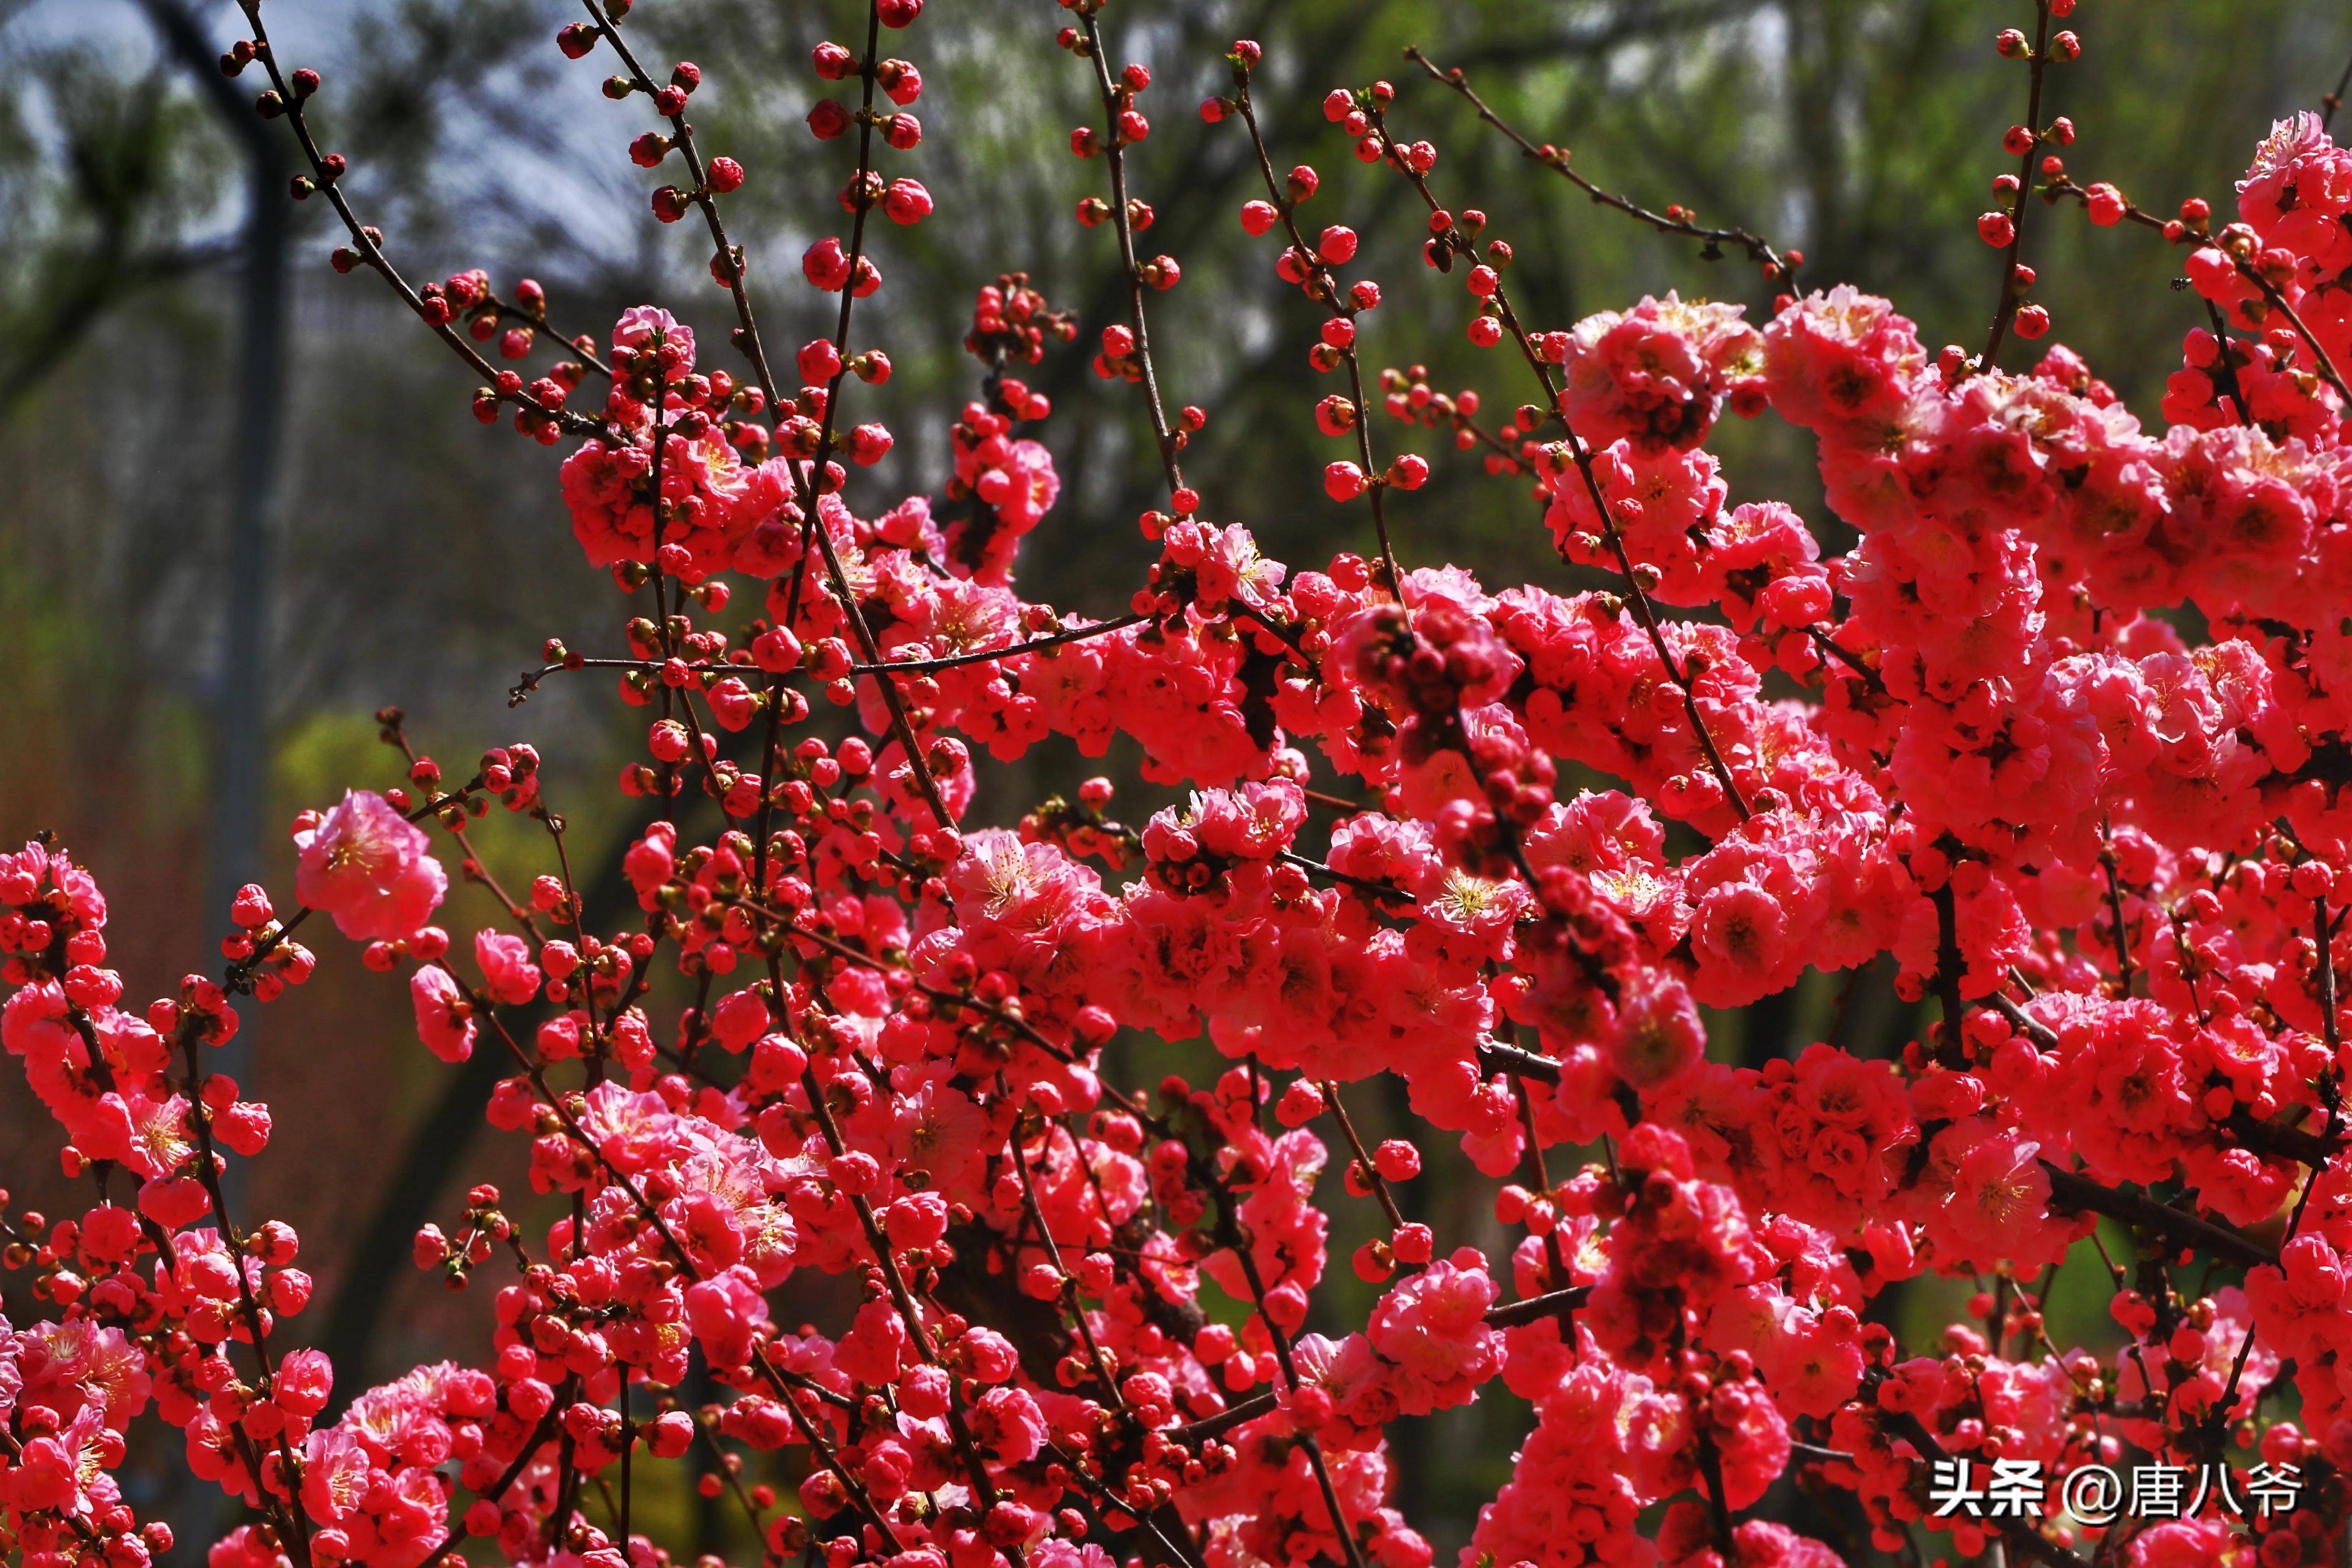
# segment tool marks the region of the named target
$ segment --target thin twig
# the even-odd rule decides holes
[[[878,676],[898,674],[920,675],[1004,659],[1112,634],[1149,622],[1152,617],[1139,614],[1129,614],[1107,621],[1034,637],[999,648],[928,658],[852,666],[852,674]]]
[[[1142,275],[1136,253],[1119,124],[1118,91],[1112,81],[1096,6],[1078,8],[1080,27],[1105,115],[1104,151],[1111,194],[1111,216],[1118,240],[1122,270],[1129,293],[1130,326],[1135,341],[1134,357],[1138,363],[1161,468],[1171,496],[1184,486],[1178,457],[1180,444],[1165,416],[1150,350]]]
[[[2331,355],[2273,282],[2249,262],[2233,258],[2239,276],[2256,286],[2271,308],[2283,314],[2314,357],[2318,374],[2338,394],[2343,410],[2352,410],[2352,389],[2336,365]]]
[[[1744,822],[1753,814],[1701,715],[1686,666],[1675,658],[1664,637],[1659,617],[1639,579],[1614,512],[1600,485],[1591,450],[1566,417],[1561,389],[1555,385],[1550,371],[1511,305],[1499,278],[1491,299],[1505,329],[1513,336],[1545,395],[1545,403],[1561,421],[1569,451],[1619,563],[1620,573],[1638,619],[1664,670],[1678,688],[1698,746],[1736,815]],[[1383,161],[1412,183],[1432,214],[1445,211],[1424,178],[1398,154],[1376,106],[1368,111],[1386,150]],[[1472,238],[1454,222],[1435,240],[1466,257],[1473,253]]]
[[[2215,378],[2235,409],[2241,425],[2251,426],[2254,424],[2231,353],[2232,342],[2229,334],[2228,324],[2218,305],[2209,299],[2203,300],[2212,332],[2217,342],[2219,374]]]
[[[2278,1265],[2278,1252],[2238,1232],[2169,1207],[2144,1194],[2109,1188],[2043,1159],[2037,1162],[2049,1182],[2053,1206],[2098,1214],[2152,1232],[2174,1245],[2200,1247],[2229,1261],[2246,1266]]]
[[[1001,647],[934,658],[850,665],[850,676],[921,675],[1002,660],[1116,633],[1150,621],[1150,616],[1133,614],[1027,639]],[[570,671],[605,669],[656,675],[664,668],[665,660],[583,657],[543,665],[539,669],[521,672],[517,684],[509,690],[509,706],[519,706],[547,677]],[[722,662],[691,662],[685,665],[690,678],[745,676],[748,667]]]
[[[844,372],[837,372],[828,386],[816,454],[809,465],[788,465],[804,517],[803,550],[812,537],[822,553],[831,584],[865,663],[882,663],[874,634],[845,572],[828,530],[821,525],[819,500],[824,489]],[[681,113],[667,118],[696,185],[691,196],[703,214],[725,271],[740,324],[734,340],[751,363],[771,412],[784,406],[762,345],[745,281],[747,268],[740,249],[730,242],[719,213],[694,132]],[[865,94],[857,172],[852,189],[857,193],[849,252],[850,279],[844,286],[835,340],[836,353],[846,363],[847,336],[870,202],[865,199],[871,163],[872,111],[878,54],[879,14],[877,0],[868,0],[868,34],[861,70]],[[919,744],[894,679],[878,680],[894,735],[904,751],[919,789],[940,827],[951,826],[953,820]],[[640,90],[653,97],[658,90],[597,0],[582,2]]]
[[[1571,165],[1569,151],[1549,143],[1538,146],[1498,116],[1471,87],[1460,68],[1440,68],[1416,47],[1407,47],[1403,53],[1431,78],[1454,90],[1473,106],[1480,119],[1518,147],[1523,156],[1556,172],[1591,197],[1597,204],[1619,211],[1659,231],[1704,241],[1703,258],[1716,259],[1723,244],[1738,245],[1764,268],[1766,278],[1794,292],[1797,262],[1745,227],[1712,227],[1653,211],[1624,196],[1609,192],[1579,174]]]
[[[1349,323],[1349,340],[1337,350],[1349,373],[1355,410],[1354,433],[1386,578],[1384,585],[1402,607],[1403,590],[1385,514],[1384,495],[1388,483],[1374,457],[1370,437],[1370,416],[1352,329],[1358,311],[1341,297],[1336,276],[1324,266],[1297,224],[1296,203],[1289,198],[1287,186],[1278,181],[1250,96],[1251,71],[1246,62],[1237,58],[1234,67],[1237,111],[1248,129],[1268,199],[1277,212],[1301,265],[1310,268],[1300,288],[1309,298],[1324,305],[1331,320]]]
[[[564,1385],[565,1395],[551,1405],[505,1470],[488,1489],[476,1494],[478,1500],[498,1502],[552,1434],[562,1410],[569,1406],[572,1380],[567,1380]],[[416,1568],[436,1568],[460,1542],[465,1536],[462,1526],[449,1530],[438,1545]]]
[[[2341,106],[2347,90],[2352,89],[2352,60],[2347,60],[2345,69],[2340,75],[2335,89],[2323,97],[2321,122],[2324,130],[2331,129],[2333,117]]]
[[[435,324],[426,320],[425,300],[387,258],[379,231],[362,223],[341,191],[341,176],[330,167],[312,136],[302,109],[303,100],[283,74],[260,18],[260,0],[239,0],[255,47],[254,58],[265,68],[317,186],[342,223],[361,258],[398,294],[404,303],[481,377],[486,388],[498,401],[556,421],[568,433],[604,437],[612,434],[605,423],[562,408],[549,409],[520,390],[508,392],[499,388],[500,374],[450,321]]]
[[[1277,858],[1284,863],[1291,865],[1316,876],[1324,877],[1362,892],[1379,900],[1412,905],[1418,902],[1411,892],[1387,884],[1340,871],[1322,862],[1288,851],[1281,851]]]
[[[2032,192],[2036,166],[2042,154],[2041,111],[2048,54],[2051,0],[2036,0],[2037,27],[2030,69],[2029,108],[2025,124],[2031,142],[2020,158],[2019,184],[2011,203],[2011,233],[2003,256],[1999,306],[1979,363],[1983,370],[1990,370],[2022,296],[2014,280],[2024,237],[2028,197]]]
[[[1327,1080],[1319,1086],[1327,1106],[1332,1112],[1352,1153],[1356,1164],[1362,1172],[1393,1231],[1402,1228],[1406,1222],[1401,1209],[1349,1116],[1340,1099],[1338,1083]]]

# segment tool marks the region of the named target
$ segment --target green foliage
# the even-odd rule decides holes
[[[1237,34],[1266,46],[1256,97],[1278,167],[1310,161],[1326,181],[1303,219],[1348,223],[1367,236],[1361,268],[1381,279],[1389,298],[1364,329],[1373,363],[1428,362],[1437,384],[1517,402],[1517,367],[1464,341],[1467,298],[1421,265],[1419,203],[1391,173],[1360,166],[1319,108],[1327,89],[1385,76],[1401,89],[1391,123],[1438,143],[1441,199],[1484,208],[1517,252],[1513,286],[1531,318],[1550,327],[1670,288],[1769,307],[1771,291],[1742,257],[1709,263],[1696,246],[1599,208],[1476,121],[1467,106],[1401,57],[1407,43],[1465,70],[1490,103],[1533,139],[1575,148],[1579,171],[1656,209],[1673,201],[1805,249],[1807,288],[1845,280],[1896,299],[1931,341],[1980,344],[1998,296],[2000,264],[1971,231],[1996,174],[2015,168],[1998,137],[2023,110],[2025,72],[1992,55],[2004,8],[1939,0],[1707,0],[1525,5],[1375,0],[1238,6],[1173,0],[1105,14],[1122,55],[1150,65],[1152,138],[1131,154],[1132,186],[1158,213],[1141,245],[1179,257],[1186,280],[1151,303],[1164,392],[1213,415],[1186,463],[1213,515],[1246,521],[1275,552],[1297,563],[1351,542],[1316,479],[1328,445],[1307,416],[1328,386],[1304,363],[1317,312],[1271,277],[1276,243],[1243,236],[1233,214],[1263,188],[1239,125],[1202,125],[1192,105],[1232,86],[1220,53]],[[1066,535],[1039,587],[1105,611],[1133,547],[1128,522],[1150,498],[1150,468],[1138,399],[1086,369],[1095,333],[1122,308],[1110,235],[1073,222],[1077,199],[1102,192],[1101,167],[1066,155],[1066,128],[1099,119],[1087,69],[1051,44],[1066,14],[1030,0],[978,0],[908,45],[926,72],[924,148],[885,163],[926,180],[940,205],[930,224],[874,240],[894,293],[892,415],[977,384],[977,369],[955,354],[971,289],[997,269],[1028,269],[1056,302],[1080,310],[1083,339],[1033,378],[1064,410],[1048,432],[1089,526]],[[2199,192],[2226,205],[2229,184],[2273,116],[2317,103],[2352,37],[2340,18],[2284,0],[2176,0],[2077,12],[2087,52],[2053,77],[2053,108],[2083,128],[2068,163],[2080,179],[2110,178],[2160,210]],[[800,247],[833,227],[845,157],[813,146],[800,119],[816,92],[805,51],[849,13],[750,4],[649,5],[634,15],[670,54],[710,67],[696,118],[753,176],[730,210],[766,275],[772,348],[828,330],[830,305],[789,282]],[[2062,339],[2147,408],[2196,314],[2167,288],[2179,258],[2143,233],[2092,230],[2079,212],[2035,206],[2027,249]],[[1439,460],[1432,487],[1401,508],[1407,563],[1475,557],[1494,573],[1555,572],[1523,495],[1487,481],[1468,455]],[[1809,452],[1779,433],[1732,431],[1725,443],[1736,499],[1779,495],[1825,525]],[[902,429],[902,460],[885,472],[910,489],[934,484],[940,452]],[[699,269],[705,239],[665,234],[667,275]]]
[[[1264,192],[1242,128],[1202,123],[1193,106],[1233,87],[1221,52],[1238,36],[1265,46],[1255,95],[1278,170],[1311,162],[1325,178],[1303,221],[1354,226],[1387,299],[1362,327],[1370,364],[1424,363],[1438,387],[1479,389],[1493,417],[1523,397],[1524,372],[1464,339],[1469,297],[1421,263],[1418,198],[1389,171],[1359,165],[1319,105],[1330,86],[1393,80],[1395,129],[1437,143],[1440,199],[1482,209],[1515,248],[1514,296],[1545,329],[1671,289],[1769,308],[1772,289],[1738,253],[1719,261],[1597,206],[1477,121],[1466,104],[1401,57],[1409,43],[1465,71],[1498,113],[1606,188],[1802,247],[1806,288],[1846,281],[1895,299],[1932,342],[1982,343],[2000,263],[1973,235],[2027,79],[1990,44],[2032,11],[2021,0],[1118,0],[1104,16],[1120,55],[1153,68],[1132,186],[1157,212],[1141,247],[1181,258],[1183,283],[1149,300],[1164,392],[1213,416],[1184,461],[1213,519],[1246,521],[1275,555],[1303,567],[1372,543],[1360,509],[1335,509],[1318,475],[1342,449],[1313,428],[1313,402],[1334,388],[1305,358],[1319,312],[1273,278],[1278,243],[1242,233],[1235,209]],[[8,804],[48,812],[69,790],[27,786],[141,724],[167,731],[136,790],[201,791],[185,687],[222,552],[199,547],[215,520],[237,191],[233,151],[209,108],[111,13],[85,37],[68,0],[0,10],[0,61],[32,89],[0,104],[0,457],[16,478],[0,517],[0,606],[14,733],[41,736]],[[582,595],[611,592],[572,552],[547,457],[467,417],[469,378],[364,275],[330,277],[320,202],[304,205],[299,386],[282,521],[293,645],[277,663],[279,801],[314,802],[392,772],[365,713],[400,700],[452,766],[481,744],[529,733],[559,767],[613,756],[558,681],[509,719],[499,694]],[[1139,398],[1087,368],[1098,331],[1126,311],[1112,232],[1073,220],[1105,174],[1067,153],[1068,129],[1100,121],[1089,68],[1053,44],[1068,15],[1045,0],[940,0],[899,47],[925,73],[922,148],[882,165],[925,181],[939,210],[919,228],[873,227],[888,317],[889,385],[854,388],[859,417],[889,421],[900,445],[850,492],[861,507],[938,488],[948,465],[943,416],[976,391],[982,369],[960,350],[976,287],[1016,268],[1079,318],[1082,338],[1024,376],[1048,395],[1065,497],[1021,571],[1031,596],[1106,616],[1121,609],[1147,554],[1132,520],[1158,497]],[[562,331],[600,332],[620,306],[658,297],[692,317],[716,365],[731,323],[699,223],[654,226],[646,195],[680,174],[631,168],[623,152],[651,114],[595,95],[609,58],[563,62],[549,40],[579,9],[557,0],[358,0],[305,22],[328,82],[316,106],[325,143],[352,158],[351,196],[418,281],[474,266],[542,279]],[[2067,166],[2161,210],[2200,194],[2218,207],[2272,118],[2316,105],[2352,51],[2352,21],[2317,0],[2091,0],[2072,17],[2086,53],[2053,74],[2052,108],[2081,127]],[[640,0],[627,32],[656,74],[681,58],[705,68],[691,113],[709,145],[751,171],[724,210],[748,253],[771,360],[832,329],[838,301],[799,284],[802,248],[847,226],[837,202],[851,153],[808,138],[809,47],[857,24],[851,0]],[[2168,287],[2181,258],[2148,235],[2032,205],[2024,251],[2063,340],[2148,413],[2197,310]],[[1563,580],[1522,481],[1490,480],[1475,456],[1375,414],[1377,447],[1430,456],[1432,482],[1392,508],[1405,565],[1465,561],[1492,582]],[[1452,1546],[1498,1479],[1525,1413],[1491,1398],[1397,1432],[1407,1511]],[[1910,1033],[1877,975],[1847,1010],[1841,982],[1709,1023],[1717,1049],[1753,1063],[1828,1037],[1865,1056]],[[1737,499],[1790,500],[1840,549],[1807,449],[1783,431],[1733,422],[1717,437]],[[1493,1242],[1489,1187],[1439,1161],[1400,1195],[1444,1235]],[[2067,1263],[2050,1311],[2061,1344],[2105,1335],[2095,1254]],[[1318,1327],[1358,1317],[1370,1293],[1345,1264],[1370,1216],[1342,1204]],[[718,1541],[736,1518],[679,1494],[639,1504]],[[1409,1124],[1369,1089],[1349,1110],[1370,1142]],[[1073,754],[1044,747],[1033,800],[1082,774]],[[1149,1083],[1161,1047],[1126,1041],[1114,1076]],[[616,823],[578,823],[583,864]],[[495,872],[520,846],[496,829],[483,842]]]
[[[0,416],[19,401],[97,320],[133,291],[186,275],[215,259],[215,248],[193,236],[222,196],[223,147],[195,98],[158,68],[125,75],[105,52],[86,46],[46,47],[11,64],[40,88],[0,107],[0,196],[21,239],[0,248]]]

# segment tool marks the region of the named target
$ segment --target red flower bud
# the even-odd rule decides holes
[[[886,192],[883,203],[884,210],[894,223],[903,226],[915,225],[933,211],[932,199],[924,185],[910,178],[901,178],[892,182]]]
[[[1328,495],[1335,501],[1345,502],[1360,495],[1366,488],[1366,480],[1362,470],[1355,463],[1342,460],[1328,464],[1324,470],[1324,487]]]

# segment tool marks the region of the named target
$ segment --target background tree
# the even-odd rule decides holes
[[[316,205],[293,207],[289,406],[270,510],[238,423],[255,294],[239,280],[255,195],[205,87],[141,8],[27,0],[0,11],[0,65],[21,89],[0,106],[0,458],[11,479],[0,526],[0,730],[33,742],[0,769],[0,828],[57,827],[124,897],[115,939],[127,968],[186,964],[202,947],[210,802],[222,785],[221,659],[238,509],[268,509],[280,629],[267,646],[270,855],[287,854],[274,826],[328,778],[374,766],[372,710],[402,701],[420,731],[467,742],[510,726],[491,695],[536,651],[505,627],[549,625],[593,576],[542,549],[563,528],[550,474],[470,425],[462,384],[374,291],[326,271]],[[1171,395],[1215,411],[1187,467],[1276,553],[1331,540],[1339,517],[1305,463],[1267,464],[1264,452],[1315,447],[1302,306],[1234,221],[1258,177],[1241,143],[1170,109],[1224,86],[1217,52],[1237,33],[1265,40],[1269,142],[1311,160],[1373,247],[1405,247],[1418,230],[1400,184],[1356,167],[1319,116],[1324,87],[1386,73],[1401,89],[1396,122],[1433,132],[1523,247],[1513,282],[1533,315],[1561,323],[1664,287],[1767,305],[1755,268],[1622,221],[1471,122],[1467,107],[1399,58],[1415,43],[1605,186],[1801,248],[1807,288],[1847,280],[1903,301],[1929,342],[1975,339],[1998,284],[1992,254],[1958,242],[2006,164],[1987,131],[2015,116],[2011,80],[1983,68],[2004,9],[1959,0],[1574,0],[1537,9],[1486,0],[1169,0],[1129,20],[1128,50],[1160,74],[1162,121],[1132,158],[1159,210],[1147,242],[1183,258],[1184,282],[1153,304]],[[329,130],[355,150],[363,204],[428,277],[480,264],[505,289],[530,256],[564,331],[587,331],[664,283],[690,299],[706,260],[692,236],[637,221],[652,184],[618,156],[628,133],[577,74],[552,76],[545,39],[573,13],[551,0],[350,0],[279,17],[288,46],[337,71]],[[1104,615],[1123,607],[1135,513],[1152,498],[1147,429],[1128,389],[1093,377],[1084,345],[1118,312],[1109,244],[1072,219],[1097,171],[1037,151],[1039,118],[1089,119],[1088,85],[1051,43],[1061,14],[1043,0],[966,0],[957,53],[926,72],[931,222],[881,240],[896,294],[892,384],[871,395],[906,437],[882,471],[910,492],[937,488],[946,436],[902,413],[976,384],[960,345],[974,286],[1019,268],[1081,322],[1081,345],[1050,356],[1036,383],[1065,412],[1051,434],[1069,488],[1055,550],[1024,567],[1038,596]],[[331,1308],[312,1331],[381,1334],[365,1373],[388,1373],[447,1325],[404,1255],[417,1213],[487,1166],[470,1150],[481,1075],[440,1088],[397,1028],[390,980],[339,973],[272,1012],[253,1069],[312,1143],[271,1164],[304,1188],[260,1194],[310,1236],[355,1236],[350,1257],[313,1260]],[[2352,22],[2309,0],[2143,0],[2062,87],[2084,163],[2162,210],[2190,193],[2220,200],[2273,117],[2318,102],[2352,49]],[[737,209],[769,274],[789,270],[835,195],[803,151],[801,66],[845,6],[652,0],[635,17],[673,58],[729,60],[696,107],[709,142],[752,171]],[[2177,254],[2074,222],[2042,222],[2028,247],[2057,332],[2140,406],[2151,407],[2199,305],[2168,287]],[[1418,551],[1559,581],[1529,503],[1441,462]],[[1411,1514],[1459,1526],[1506,1461],[1500,1395],[1399,1439]],[[1865,1051],[1907,1037],[1882,984],[1863,983],[1850,1012],[1827,981],[1709,1025],[1717,1047],[1759,1060],[1828,1034]],[[1808,450],[1762,426],[1722,435],[1735,499],[1819,497]],[[617,750],[583,704],[548,689],[520,718],[548,754],[602,779]],[[1449,343],[1429,380],[1449,391],[1494,374],[1434,309],[1378,323],[1368,340]],[[1480,1224],[1475,1193],[1416,1183],[1454,1235]],[[778,293],[777,341],[814,335],[817,306]],[[383,1086],[364,1114],[323,1111],[355,1080]],[[587,111],[542,121],[516,106],[573,94]],[[0,1140],[37,1112],[0,1090]],[[227,8],[190,7],[191,24],[226,38]],[[1408,254],[1374,256],[1386,277],[1416,265]],[[708,322],[725,300],[701,282]]]

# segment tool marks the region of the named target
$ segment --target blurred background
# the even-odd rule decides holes
[[[505,694],[548,635],[602,652],[624,607],[572,542],[548,450],[470,417],[471,376],[368,275],[335,276],[325,204],[287,201],[289,143],[211,63],[241,31],[235,7],[205,0],[0,0],[0,837],[51,829],[99,872],[113,901],[115,957],[142,998],[204,967],[230,889],[249,879],[288,886],[291,814],[398,778],[372,712],[399,703],[418,742],[462,774],[486,745],[530,740],[592,862],[629,826],[610,783],[643,723],[598,687],[553,681],[517,712]],[[1845,280],[1895,299],[1931,344],[1981,342],[2000,266],[1973,233],[2027,82],[1990,45],[2032,6],[1965,0],[1120,0],[1105,16],[1118,54],[1154,71],[1130,187],[1158,210],[1142,248],[1181,259],[1183,283],[1150,301],[1164,394],[1212,414],[1185,463],[1213,517],[1248,522],[1274,556],[1305,566],[1372,542],[1320,492],[1311,307],[1272,278],[1276,244],[1244,237],[1234,211],[1263,193],[1244,131],[1197,118],[1236,36],[1265,45],[1256,97],[1279,166],[1311,161],[1325,177],[1307,217],[1356,226],[1388,300],[1364,331],[1368,365],[1427,363],[1434,384],[1517,404],[1515,366],[1465,342],[1465,298],[1420,263],[1421,211],[1402,182],[1359,165],[1319,107],[1329,87],[1391,78],[1396,131],[1438,143],[1437,192],[1514,244],[1517,301],[1543,328],[1671,289],[1769,308],[1754,266],[1639,228],[1521,157],[1400,56],[1409,43],[1465,69],[1502,113],[1606,187],[1801,247],[1808,288]],[[1045,0],[943,0],[893,45],[922,68],[924,144],[884,163],[929,184],[937,215],[874,241],[886,282],[853,343],[887,347],[898,372],[886,389],[851,385],[856,418],[886,417],[899,445],[850,490],[861,511],[940,486],[949,423],[981,374],[959,347],[977,286],[1017,268],[1079,318],[1081,339],[1037,370],[1065,491],[1019,569],[1025,595],[1100,616],[1120,612],[1149,555],[1132,523],[1157,484],[1136,394],[1087,370],[1095,334],[1123,313],[1112,231],[1072,220],[1104,173],[1067,154],[1067,130],[1099,119],[1087,68],[1053,45],[1066,15]],[[604,333],[622,306],[660,301],[703,329],[706,364],[732,363],[697,225],[656,226],[625,148],[650,114],[597,93],[609,58],[565,62],[551,37],[581,14],[557,0],[308,0],[268,14],[282,61],[323,71],[312,123],[353,165],[344,188],[415,282],[482,266],[501,292],[536,277],[561,331]],[[223,1063],[276,1110],[277,1141],[238,1180],[247,1208],[297,1224],[320,1294],[289,1333],[336,1352],[341,1401],[425,1357],[481,1352],[488,1305],[409,1267],[415,1226],[454,1217],[472,1180],[523,1190],[520,1142],[475,1137],[495,1062],[446,1069],[415,1046],[403,985],[329,939],[317,979],[257,1020]],[[2221,206],[2273,118],[2319,105],[2352,57],[2352,16],[2318,0],[2093,0],[2072,17],[2086,52],[2053,74],[2052,108],[2080,128],[2068,166],[2164,212],[2192,194]],[[751,264],[772,353],[829,331],[834,301],[798,283],[799,252],[837,223],[852,152],[809,139],[810,47],[863,26],[852,0],[644,0],[628,20],[649,65],[690,58],[706,73],[692,110],[707,145],[751,171],[726,211]],[[2025,251],[2063,340],[2149,416],[2194,310],[2170,285],[2179,257],[2147,235],[2034,206]],[[1404,564],[1463,562],[1491,584],[1566,582],[1520,484],[1384,420],[1375,441],[1432,455],[1433,480],[1395,509]],[[1402,1503],[1449,1561],[1525,1426],[1498,1389],[1471,1409],[1398,1429]],[[1877,976],[1822,978],[1712,1027],[1717,1054],[1755,1062],[1822,1037],[1886,1055],[1915,1027]],[[1769,420],[1720,431],[1734,500],[1789,500],[1842,549],[1805,447]],[[0,1076],[0,1182],[52,1211],[66,1201],[51,1127],[14,1072]],[[1442,1160],[1412,1194],[1444,1237],[1495,1240],[1488,1184]],[[988,770],[981,819],[1003,822],[1084,773],[1050,747],[1019,768]],[[1318,1327],[1361,1320],[1364,1292],[1344,1264],[1370,1217],[1341,1200]],[[2052,1312],[2061,1345],[2108,1332],[2095,1262],[2062,1277]],[[741,1528],[678,1493],[671,1548],[757,1553]],[[1885,1306],[1917,1344],[1974,1287],[1924,1281]],[[200,1545],[217,1519],[159,1475],[140,1479]],[[532,844],[491,826],[485,853],[528,879]],[[1835,1540],[1835,1510],[1778,1496],[1767,1507]],[[1373,1137],[1403,1122],[1369,1084],[1357,1112]],[[1122,1046],[1135,1082],[1187,1058]],[[453,928],[490,914],[457,891]],[[826,1316],[817,1295],[778,1316]]]

